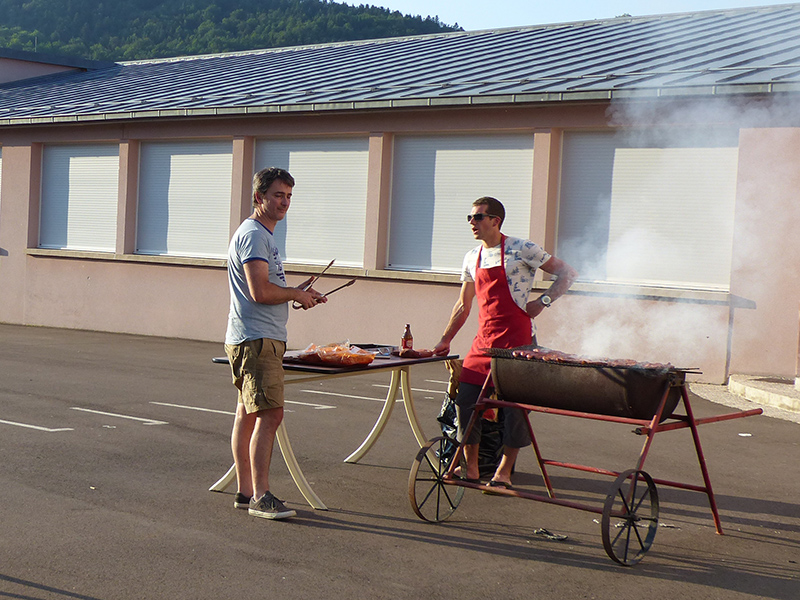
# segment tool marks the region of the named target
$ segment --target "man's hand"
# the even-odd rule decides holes
[[[311,285],[312,284],[314,280],[314,276],[312,276],[305,280],[300,284],[296,287],[299,289],[304,289]]]
[[[526,304],[526,312],[532,319],[539,315],[546,308],[539,298],[535,300],[531,301]]]
[[[305,281],[301,286],[295,289],[295,296],[293,301],[305,310],[312,308],[317,305],[327,302],[327,298],[312,288],[303,291],[302,286],[308,284]]]
[[[449,355],[450,351],[450,343],[446,341],[442,340],[434,347],[432,351],[434,355],[439,356],[444,356]]]
[[[563,295],[572,285],[578,276],[577,271],[565,262],[553,256],[540,267],[543,271],[556,276],[556,279],[544,293],[551,298],[550,302],[554,301]],[[534,318],[543,312],[546,307],[541,300],[541,297],[527,303],[525,309],[527,314],[532,318]]]

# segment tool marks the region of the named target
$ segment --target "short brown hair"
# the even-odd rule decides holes
[[[256,207],[256,193],[265,194],[275,180],[279,180],[293,188],[296,182],[287,170],[275,167],[270,167],[261,170],[254,175],[253,180],[253,190],[252,194],[253,206]]]
[[[487,206],[487,213],[500,218],[500,226],[502,226],[505,216],[505,212],[503,204],[495,198],[487,196],[479,198],[472,203],[473,206],[480,206],[482,205]]]

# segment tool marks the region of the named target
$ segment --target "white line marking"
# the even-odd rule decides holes
[[[449,381],[429,380],[424,380],[428,383],[440,384],[445,385],[449,385],[450,382]]]
[[[285,404],[293,404],[312,407],[316,410],[331,409],[335,409],[337,406],[308,403],[301,402],[285,400]]]
[[[378,402],[385,402],[386,398],[374,398],[370,397],[356,396],[348,394],[329,392],[318,390],[300,390],[303,392],[309,393],[342,397],[356,399],[361,399],[373,401]],[[396,402],[402,402],[402,399],[398,398]]]
[[[165,403],[152,401],[149,403],[155,405],[186,409],[191,410],[221,414],[229,416],[235,416],[235,412],[218,410],[216,409],[210,409],[185,405],[174,404],[170,403]]]
[[[49,432],[74,431],[74,428],[48,428],[15,422],[3,420],[0,420],[0,423],[10,425],[33,429],[40,431]]]
[[[168,422],[130,416],[88,409],[77,407],[70,407],[74,410],[96,414],[113,417],[126,419],[139,421],[146,425],[166,425]]]
[[[231,416],[235,416],[235,412],[191,406],[151,401],[150,403],[156,405],[200,411],[226,415]],[[292,401],[284,401],[288,404],[294,404],[312,407],[316,409],[323,409],[336,408],[335,406],[314,404]]]
[[[413,388],[412,386],[411,390],[412,392],[433,393],[440,393],[445,390],[434,390],[418,388]],[[380,384],[372,384],[373,387],[377,387],[384,388],[388,389],[390,385]]]

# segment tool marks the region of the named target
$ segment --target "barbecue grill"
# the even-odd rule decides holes
[[[657,410],[665,388],[669,389],[661,419],[669,418],[681,399],[680,388],[685,384],[685,375],[696,370],[676,368],[668,365],[623,367],[613,365],[625,361],[572,360],[563,359],[559,361],[528,359],[522,349],[485,349],[485,353],[500,359],[492,362],[492,375],[497,393],[507,400],[565,410],[636,419],[651,419]]]
[[[515,489],[492,488],[492,494],[520,497],[601,514],[601,532],[604,549],[610,558],[621,565],[630,566],[639,562],[652,545],[658,526],[659,505],[656,484],[706,493],[717,533],[723,533],[697,429],[699,425],[761,414],[761,408],[700,419],[694,418],[686,386],[686,375],[700,371],[668,365],[616,360],[591,360],[560,353],[543,353],[526,348],[484,350],[491,356],[491,372],[483,386],[465,436],[485,411],[492,408],[517,408],[529,411],[635,425],[634,433],[646,437],[635,468],[621,472],[542,458],[530,420],[527,424],[547,495]],[[413,511],[423,520],[437,522],[446,520],[460,504],[466,488],[485,489],[482,485],[457,478],[454,473],[457,465],[462,464],[463,448],[459,449],[450,461],[438,460],[452,440],[442,436],[429,440],[418,452],[409,475],[409,497]],[[703,482],[702,486],[653,478],[642,469],[655,434],[690,427]],[[602,508],[557,498],[548,474],[547,467],[561,467],[615,477]],[[674,413],[682,401],[686,414]],[[493,382],[495,398],[488,396]]]

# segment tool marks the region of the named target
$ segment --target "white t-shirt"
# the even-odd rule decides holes
[[[239,227],[231,239],[228,254],[228,275],[231,300],[225,343],[234,345],[250,340],[266,338],[287,342],[288,303],[269,305],[257,303],[251,298],[244,270],[244,263],[255,260],[262,260],[268,263],[269,271],[269,282],[282,287],[286,287],[285,276],[279,250],[274,241],[272,232],[255,219],[248,218]]]
[[[552,257],[538,245],[531,241],[512,237],[505,237],[505,272],[511,295],[515,303],[521,308],[525,310],[533,283],[536,270]],[[465,256],[462,268],[461,281],[475,282],[475,272],[479,252],[481,257],[481,268],[485,269],[500,266],[501,255],[501,245],[486,249],[481,245],[469,251]]]

